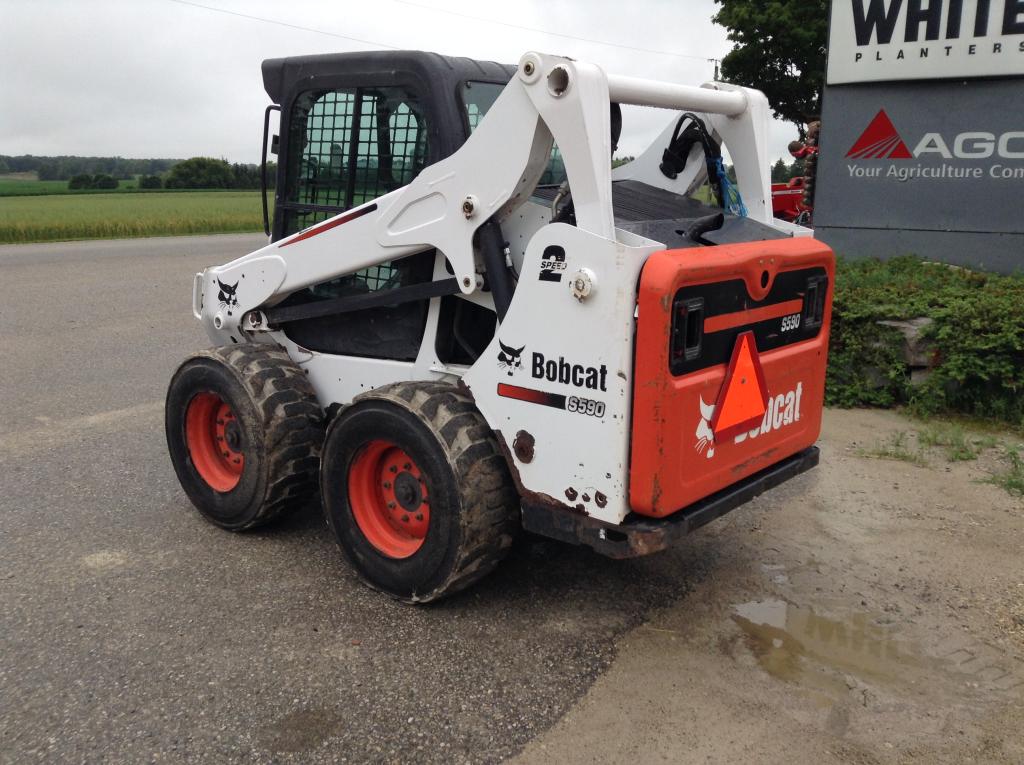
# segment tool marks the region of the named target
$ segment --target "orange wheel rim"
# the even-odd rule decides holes
[[[241,428],[231,407],[217,394],[206,392],[194,396],[186,409],[185,424],[185,436],[192,463],[202,479],[215,491],[223,493],[231,491],[238,485],[244,469],[245,459],[241,446],[242,434]]]
[[[349,501],[355,521],[367,541],[380,552],[389,557],[399,559],[410,557],[422,547],[428,532],[430,516],[428,490],[424,476],[415,461],[402,449],[393,443],[385,440],[374,440],[364,446],[351,463],[348,476]]]

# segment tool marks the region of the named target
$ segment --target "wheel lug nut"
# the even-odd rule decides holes
[[[410,470],[411,470],[411,465],[410,463],[406,463],[403,465],[403,469],[407,471]]]
[[[388,489],[392,488],[391,487],[391,483],[389,481],[385,481],[383,484],[383,488]]]
[[[393,502],[389,502],[388,505],[388,509],[395,509],[396,505],[397,504]]]
[[[224,451],[223,454],[224,457],[227,458],[230,456],[228,451]]]
[[[424,517],[422,513],[417,513],[414,518],[418,521],[422,521]]]
[[[224,425],[224,421],[222,418],[218,418],[216,422],[217,422],[218,425]]]
[[[402,520],[404,522],[408,522],[409,520],[409,516],[407,515],[403,515]]]
[[[224,439],[225,438],[221,435],[219,435],[216,437],[218,441],[223,441]]]
[[[397,467],[393,465],[389,467],[390,472],[395,473],[397,472]]]

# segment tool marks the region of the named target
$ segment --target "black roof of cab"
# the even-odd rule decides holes
[[[317,80],[330,79],[342,75],[379,74],[390,70],[396,75],[401,72],[411,73],[418,79],[434,83],[448,92],[453,92],[460,83],[471,79],[506,83],[515,72],[515,66],[461,57],[450,57],[423,51],[372,51],[300,56],[264,60],[262,70],[265,90],[275,104],[281,104],[302,84],[315,87]]]

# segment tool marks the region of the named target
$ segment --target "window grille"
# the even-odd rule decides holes
[[[298,157],[289,170],[285,233],[290,234],[385,194],[410,182],[427,163],[427,131],[424,117],[413,96],[401,88],[358,88],[354,89],[306,93],[297,100],[292,110],[290,157]]]

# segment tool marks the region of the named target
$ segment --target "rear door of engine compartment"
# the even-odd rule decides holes
[[[807,237],[658,252],[650,256],[641,275],[638,300],[630,477],[630,504],[636,513],[657,517],[669,515],[813,444],[820,433],[835,260],[828,246]],[[751,332],[767,389],[766,409],[760,420],[738,432],[716,438],[711,426],[738,338]]]

